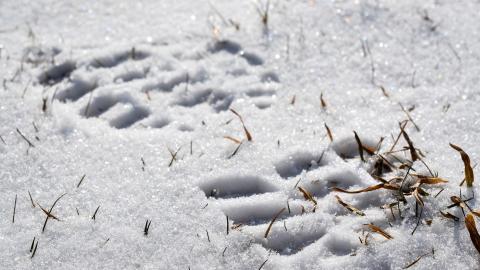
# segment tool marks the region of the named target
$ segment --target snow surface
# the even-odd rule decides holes
[[[475,165],[479,159],[480,112],[478,108],[480,55],[479,3],[475,1],[369,1],[271,0],[267,28],[251,1],[106,1],[1,0],[0,6],[0,137],[0,191],[0,269],[257,269],[266,261],[262,269],[400,269],[435,249],[410,268],[423,269],[477,269],[480,257],[472,244],[459,207],[447,210],[462,219],[456,223],[439,215],[450,203],[450,196],[459,194],[464,169],[459,154],[447,144],[451,142],[464,148]],[[424,220],[415,232],[415,200],[411,195],[402,209],[403,220],[380,207],[395,200],[392,192],[381,190],[358,194],[333,193],[330,188],[358,189],[379,183],[368,172],[373,163],[361,163],[352,130],[357,132],[365,145],[374,146],[383,137],[382,151],[388,150],[399,130],[398,123],[407,118],[399,103],[409,110],[420,131],[409,124],[406,130],[417,148],[421,149],[430,168],[450,181],[438,198],[425,197]],[[372,233],[366,246],[358,240],[366,235],[368,223],[374,223],[393,236],[392,241]],[[245,139],[241,123],[229,109],[240,113],[254,140],[238,145],[223,136]],[[365,216],[351,214],[336,201],[335,194],[364,212]],[[57,197],[65,193],[51,212],[59,221],[50,218],[42,234],[45,215],[39,206],[48,210]],[[305,200],[297,186],[311,192],[318,204],[314,213],[312,202]],[[265,240],[264,234],[273,217],[288,206],[278,217]],[[34,237],[39,241],[34,258],[29,248]],[[328,124],[335,140],[330,144],[324,125]],[[468,205],[477,210],[480,202],[477,195]],[[429,173],[418,161],[413,166],[420,173]],[[143,231],[146,220],[153,221],[146,237]],[[425,189],[433,195],[440,191],[439,185]],[[400,160],[410,158],[408,152],[397,155]],[[321,109],[321,93],[328,107]],[[15,223],[11,223],[16,195]],[[34,145],[29,146],[19,131]],[[462,188],[463,195],[473,192]],[[32,207],[29,191],[36,206]]]

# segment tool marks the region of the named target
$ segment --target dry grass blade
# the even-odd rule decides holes
[[[49,215],[50,215],[54,207],[61,198],[67,194],[68,193],[65,193],[63,194],[56,199],[50,208],[47,215],[42,228],[42,233],[43,233],[46,227],[46,225],[50,217]],[[40,206],[38,203],[38,202],[36,203]],[[44,209],[41,210],[44,211]]]
[[[17,202],[17,195],[15,195],[14,205],[13,212],[12,223],[16,222],[15,221],[16,208]]]
[[[241,141],[237,139],[230,136],[224,136],[224,138],[229,140],[237,144],[240,144],[241,142]]]
[[[343,201],[339,196],[335,195],[336,200],[337,198],[338,203],[345,207],[347,209],[351,212],[357,215],[361,216],[365,216],[365,214],[363,212],[349,204]]]
[[[96,218],[96,215],[100,207],[100,204],[96,209],[94,213],[91,218],[93,220],[97,219]]]
[[[79,187],[82,183],[86,176],[86,174],[84,174],[79,181],[77,185],[77,188],[79,188]]]
[[[433,197],[436,198],[437,198],[441,192],[442,193],[444,190],[444,188],[441,188],[439,192]]]
[[[34,148],[35,147],[33,143],[31,143],[31,141],[27,139],[25,135],[17,128],[16,129],[17,133],[26,141],[29,146],[30,147]]]
[[[315,206],[317,205],[317,201],[313,198],[312,194],[303,188],[302,187],[298,187],[299,190],[303,195],[305,199],[311,201]]]
[[[409,113],[403,106],[400,102],[399,104],[402,110],[406,115],[409,120],[414,126],[417,131],[420,131],[420,128],[418,126],[413,120]]]
[[[330,129],[326,123],[324,123],[325,128],[327,132],[327,134],[331,142],[333,142],[333,137],[332,133]]]
[[[47,218],[51,218],[55,220],[60,221],[60,219],[59,219],[44,208],[39,204],[37,203],[40,208],[47,216]]]
[[[363,224],[369,227],[371,231],[377,233],[381,235],[387,239],[390,240],[394,238],[389,234],[383,230],[379,227],[372,224]]]
[[[413,162],[420,159],[412,142],[408,135],[403,128],[402,131],[403,136],[407,143],[410,151],[411,157]]]
[[[258,13],[261,18],[261,20],[264,26],[267,27],[268,25],[268,17],[269,11],[270,1],[268,0],[265,7],[262,7],[261,3],[255,4],[256,9]]]
[[[35,256],[37,248],[38,248],[38,239],[33,250],[33,252],[31,256],[32,259],[34,256]]]
[[[379,184],[372,186],[359,190],[354,190],[352,191],[346,190],[336,187],[331,188],[332,191],[340,192],[345,193],[354,194],[372,191],[377,190],[382,188],[392,190],[397,190],[399,189],[398,185],[396,185],[388,183],[383,183]]]
[[[421,255],[416,259],[412,262],[403,268],[403,269],[407,269],[413,266],[414,265],[424,257],[429,255],[431,253],[426,253],[422,255]]]
[[[477,230],[473,214],[470,213],[469,212],[465,218],[465,224],[468,231],[470,235],[471,240],[473,244],[479,253],[480,253],[480,236]]]
[[[364,148],[358,135],[356,132],[357,131],[353,131],[354,133],[355,139],[358,145],[358,149],[361,159],[362,162],[366,162],[365,161],[363,153],[363,150]]]
[[[370,155],[374,155],[376,150],[370,147],[363,145],[362,146],[363,151],[367,152]],[[379,149],[378,147],[377,149]]]
[[[472,210],[471,213],[476,216],[479,217],[480,217],[480,211],[476,210]]]
[[[456,196],[451,196],[450,199],[454,204],[453,205],[448,207],[449,208],[453,207],[454,206],[460,206],[462,208],[466,208],[466,206],[464,202],[465,201],[462,201],[460,197]]]
[[[452,214],[448,212],[445,213],[441,211],[440,212],[442,215],[443,216],[446,218],[451,219],[455,221],[459,221],[459,218],[454,215],[452,215]]]
[[[278,212],[276,214],[273,218],[268,227],[264,235],[264,238],[267,238],[273,224],[278,217],[279,216],[280,216],[283,211],[285,211],[286,208],[285,207],[283,208]]]
[[[467,187],[471,187],[473,186],[474,178],[473,170],[470,164],[470,159],[468,155],[463,149],[458,146],[455,145],[450,143],[449,145],[454,149],[459,152],[463,161],[464,165],[465,176],[465,180],[467,184]]]
[[[418,183],[423,184],[433,185],[434,184],[440,184],[447,183],[448,181],[441,178],[435,177],[426,177],[418,175],[414,175],[417,176],[419,179]]]
[[[226,231],[227,236],[229,233],[229,218],[227,214],[226,219],[227,226]]]
[[[388,152],[392,152],[395,147],[397,144],[402,134],[402,130],[404,130],[404,129],[408,123],[408,121],[405,121],[400,123],[400,133],[399,133],[394,141],[394,142]]]
[[[423,208],[424,206],[424,202],[419,193],[419,187],[415,188],[413,192],[413,196],[414,196],[418,204],[420,204]]]
[[[233,152],[228,158],[229,159],[236,155],[238,152],[243,143],[242,141],[236,148]]]
[[[30,191],[28,191],[28,193],[30,200],[31,203],[33,208],[35,208],[35,204],[31,195]]]
[[[30,248],[30,252],[32,252],[35,244],[36,237],[34,237],[31,244]]]
[[[389,95],[384,87],[385,86],[380,86],[380,88],[382,92],[382,93],[385,97],[389,98]]]
[[[290,105],[295,105],[296,99],[296,95],[294,95],[291,100],[290,103]]]
[[[176,152],[174,152],[169,148],[167,146],[167,149],[169,152],[171,156],[171,159],[169,163],[168,167],[170,167],[174,164],[172,163],[177,160],[177,156],[182,147],[179,147]]]
[[[323,97],[323,93],[321,93],[320,97],[320,101],[322,109],[326,109],[327,105]]]
[[[152,220],[147,219],[144,227],[144,235],[147,236],[149,232],[149,230]]]
[[[47,104],[48,98],[42,98],[42,112],[45,113],[47,109]]]
[[[258,269],[259,270],[261,270],[266,263],[267,263],[268,259],[266,259],[260,266]]]
[[[243,119],[239,113],[232,109],[229,110],[236,115],[238,117],[242,124],[242,126],[244,130],[246,137],[248,141],[252,141],[252,137],[250,133],[246,127],[244,123]]]

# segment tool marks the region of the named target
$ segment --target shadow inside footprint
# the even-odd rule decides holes
[[[226,176],[212,179],[199,184],[199,188],[203,190],[207,197],[224,198],[232,198],[248,196],[265,193],[278,191],[278,188],[272,184],[257,176],[247,176],[229,175],[231,176]]]
[[[77,79],[73,79],[69,84],[69,86],[56,94],[55,98],[63,102],[65,102],[68,100],[72,101],[76,101],[88,93],[92,92],[96,87],[97,89],[97,85],[96,81],[90,80]]]
[[[196,90],[191,90],[188,92],[179,94],[176,101],[172,104],[187,107],[192,107],[203,103],[207,103],[217,112],[228,110],[234,98],[233,96],[225,92],[220,90],[204,89],[198,89]]]
[[[130,60],[137,61],[145,59],[150,55],[148,52],[136,50],[134,46],[132,49],[107,55],[93,59],[89,65],[95,68],[112,68],[119,65],[124,62],[130,59]]]
[[[125,104],[124,107],[127,107],[125,112],[120,113],[120,114],[109,121],[110,126],[119,129],[127,128],[131,126],[141,120],[149,116],[150,114],[149,110],[145,108],[138,106],[134,106],[131,104]]]
[[[326,164],[326,160],[324,158],[324,151],[320,154],[314,154],[310,152],[298,151],[290,155],[281,159],[274,164],[275,168],[277,172],[281,177],[286,179],[292,177],[296,176],[302,173],[303,170],[307,171],[317,167],[322,166]]]
[[[221,40],[223,41],[218,41],[209,46],[209,51],[212,53],[217,53],[221,51],[224,51],[228,53],[238,55],[246,60],[249,64],[253,66],[257,65],[261,65],[265,62],[264,61],[261,57],[253,53],[247,52],[244,51],[241,45],[236,42],[228,40]]]
[[[76,62],[72,61],[67,61],[60,64],[51,67],[39,75],[38,80],[41,84],[46,85],[50,85],[55,84],[61,81],[66,78],[75,70],[76,66]]]
[[[335,152],[339,156],[344,159],[352,159],[357,157],[360,155],[359,150],[358,144],[354,136],[338,139],[332,143],[332,148]],[[376,149],[378,143],[373,140],[365,138],[362,138],[361,142],[363,146],[371,150]],[[363,152],[366,156],[367,152],[364,150]]]
[[[95,97],[79,112],[87,118],[96,117],[100,117],[107,119],[110,125],[115,128],[120,129],[127,128],[150,115],[149,109],[145,107],[136,104],[133,98],[127,93],[122,93],[118,94],[106,94]]]

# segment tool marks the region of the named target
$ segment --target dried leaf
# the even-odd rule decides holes
[[[450,143],[449,145],[454,149],[459,152],[463,161],[464,165],[465,176],[465,180],[467,183],[467,187],[471,187],[473,186],[474,178],[473,170],[470,164],[470,159],[467,153],[463,151],[463,149],[457,146]]]
[[[338,203],[345,207],[347,209],[351,212],[360,216],[365,216],[365,214],[363,212],[349,204],[343,201],[339,196],[335,195],[336,200],[337,198]]]
[[[473,244],[479,253],[480,253],[480,236],[477,230],[475,222],[474,217],[471,213],[468,213],[465,218],[465,224],[468,231],[470,235],[471,240]]]
[[[371,231],[377,233],[381,235],[387,239],[390,240],[394,238],[389,234],[383,230],[379,227],[372,224],[363,224],[369,227]]]

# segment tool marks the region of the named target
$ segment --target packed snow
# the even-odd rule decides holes
[[[471,210],[479,210],[478,180],[470,187],[459,185],[465,177],[463,157],[449,143],[459,146],[469,155],[474,175],[478,174],[480,122],[478,75],[480,68],[480,3],[473,1],[306,0],[210,1],[131,1],[107,0],[101,1],[6,0],[0,2],[0,197],[0,269],[427,269],[476,269],[480,258],[463,218]],[[419,185],[420,176],[449,182]],[[383,187],[367,192],[347,193],[378,185]],[[454,204],[452,195],[466,201]]]

